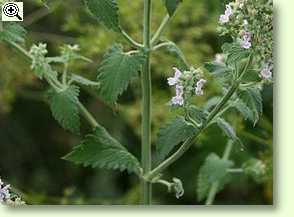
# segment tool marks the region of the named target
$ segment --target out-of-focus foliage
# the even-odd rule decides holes
[[[6,45],[0,44],[0,154],[0,171],[2,178],[6,178],[23,193],[23,198],[27,203],[40,204],[139,204],[139,192],[138,179],[134,176],[103,170],[94,170],[75,166],[61,159],[80,139],[62,130],[51,117],[49,106],[43,102],[44,96],[38,92],[46,90],[46,85],[34,76],[25,60]],[[48,43],[49,56],[57,56],[62,43],[79,44],[81,48],[81,54],[93,60],[93,63],[77,63],[71,66],[72,72],[94,79],[97,75],[98,66],[107,50],[113,42],[124,43],[124,39],[117,40],[117,33],[109,31],[90,16],[81,0],[47,1],[45,7],[42,0],[25,0],[25,27],[28,31],[28,46],[39,41]],[[267,178],[265,183],[259,184],[245,177],[234,176],[235,180],[220,192],[216,200],[216,204],[272,204],[272,109],[272,88],[268,87],[263,92],[264,115],[253,130],[250,123],[244,121],[237,111],[230,112],[226,117],[236,130],[236,134],[244,141],[245,149],[241,150],[240,146],[234,146],[234,162],[239,165],[251,155],[264,161],[268,167],[266,174]],[[217,37],[216,28],[219,14],[223,11],[224,4],[217,0],[184,0],[177,11],[166,33],[166,38],[177,43],[187,57],[187,62],[197,67],[213,58],[216,53],[221,52],[220,42],[227,39]],[[134,80],[119,101],[119,106],[105,105],[92,90],[84,87],[81,91],[81,98],[95,115],[100,123],[135,155],[140,156],[140,96],[139,81]],[[166,177],[181,177],[185,190],[185,195],[179,200],[172,197],[160,186],[155,185],[154,202],[161,204],[198,204],[195,191],[196,175],[209,152],[216,152],[220,156],[226,143],[226,136],[216,127],[212,127],[203,134],[197,144],[176,164],[166,171]],[[171,96],[165,79],[172,74],[171,67],[183,64],[163,48],[152,60],[153,91],[152,132],[155,140],[160,127],[164,127],[171,116],[167,104]],[[142,41],[142,18],[143,10],[142,1],[128,0],[118,0],[121,16],[121,26],[138,41]],[[152,27],[154,32],[167,12],[160,1],[154,1]],[[214,82],[211,77],[207,95],[198,98],[197,104],[202,105],[208,96],[212,96],[221,90],[220,84]],[[88,133],[87,125],[82,122],[81,133]]]

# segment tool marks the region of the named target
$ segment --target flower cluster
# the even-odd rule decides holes
[[[236,0],[228,3],[225,7],[225,13],[219,16],[219,24],[218,30],[221,35],[230,35],[235,42],[239,43],[241,48],[247,49],[251,49],[254,54],[254,60],[261,68],[259,72],[260,77],[265,80],[270,80],[272,76],[272,72],[273,46],[273,4],[272,0]]]
[[[37,45],[33,45],[30,50],[29,53],[31,55],[32,59],[31,69],[38,71],[42,71],[44,66],[45,65],[47,64],[46,57],[45,57],[48,52],[47,49],[47,44],[40,43]]]
[[[2,181],[0,177],[0,203],[1,203],[14,206],[20,205],[24,205],[25,203],[22,199],[11,192],[11,190],[10,185],[5,185]]]
[[[196,70],[192,68],[188,71],[181,71],[177,68],[175,67],[173,68],[175,72],[174,77],[169,77],[168,80],[168,84],[171,86],[175,86],[176,94],[171,100],[171,104],[173,105],[182,106],[194,95],[200,96],[204,94],[204,93],[203,89],[206,82],[206,80],[202,78],[202,74],[200,70]]]
[[[243,163],[242,167],[244,171],[244,173],[252,177],[255,181],[259,183],[263,182],[264,179],[266,179],[267,168],[265,163],[263,161],[253,158],[251,159],[250,159],[244,163]]]

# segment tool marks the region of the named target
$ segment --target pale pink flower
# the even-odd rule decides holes
[[[177,105],[182,106],[184,104],[184,100],[183,97],[180,97],[177,96],[173,97],[171,101],[172,105]]]
[[[242,36],[242,39],[240,43],[241,47],[245,49],[248,49],[252,46],[251,41],[251,37],[252,37],[250,32],[244,32]]]
[[[260,77],[264,79],[270,79],[272,76],[272,70],[271,72],[272,68],[268,65],[266,65],[260,72]]]
[[[184,100],[183,96],[184,92],[184,87],[180,85],[176,85],[176,96],[172,98],[171,102],[173,106],[174,105],[178,105],[182,106],[184,104]]]
[[[195,90],[195,94],[198,96],[202,96],[204,93],[203,88],[205,84],[207,81],[204,79],[200,79],[196,84]]]
[[[168,83],[171,87],[172,86],[176,85],[179,81],[179,80],[182,75],[182,72],[177,68],[175,67],[173,68],[175,71],[174,77],[169,77],[168,79]]]
[[[225,13],[222,15],[220,15],[219,20],[219,22],[222,24],[224,24],[230,21],[229,20],[230,17],[233,13],[231,6],[227,4],[226,7]]]

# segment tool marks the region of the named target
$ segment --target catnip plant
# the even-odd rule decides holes
[[[118,37],[124,38],[127,45],[133,48],[127,51],[122,44],[115,44],[107,51],[98,67],[97,79],[93,81],[72,72],[71,65],[74,61],[94,62],[79,54],[79,45],[63,45],[60,49],[60,56],[48,56],[47,44],[43,43],[34,44],[28,51],[25,47],[25,40],[26,30],[20,25],[13,23],[1,23],[0,40],[9,45],[24,56],[30,62],[32,71],[40,79],[48,82],[47,100],[53,116],[63,128],[75,134],[80,135],[80,116],[84,117],[92,128],[92,132],[85,136],[81,143],[62,159],[86,166],[120,170],[136,174],[141,182],[141,200],[144,205],[152,204],[152,185],[160,184],[179,199],[184,193],[184,184],[179,177],[175,177],[170,180],[165,180],[165,170],[180,159],[185,160],[183,156],[206,130],[215,124],[227,137],[227,143],[222,156],[212,153],[208,155],[199,170],[196,185],[198,201],[205,200],[205,204],[209,205],[213,204],[216,194],[232,181],[232,175],[244,175],[252,177],[256,182],[262,182],[266,179],[267,165],[259,159],[252,158],[236,166],[231,156],[233,146],[243,150],[247,148],[238,136],[234,128],[226,119],[227,113],[232,111],[240,113],[245,119],[252,123],[253,128],[262,115],[262,97],[261,92],[266,85],[272,84],[273,60],[273,4],[271,0],[236,0],[226,4],[223,12],[217,21],[220,37],[225,36],[228,40],[222,46],[222,53],[216,55],[214,60],[197,67],[188,63],[183,52],[175,43],[164,38],[165,30],[176,14],[177,8],[186,2],[181,0],[166,0],[160,1],[167,12],[155,33],[151,32],[152,8],[152,0],[144,0],[142,42],[135,41],[123,28],[120,22],[119,7],[116,0],[85,0],[85,6],[91,15],[100,23],[110,30],[117,33]],[[98,123],[92,115],[79,100],[80,86],[87,86],[95,89],[102,100],[110,105],[116,104],[119,97],[126,89],[133,79],[141,79],[142,106],[141,133],[141,160],[128,151],[123,145],[109,134],[105,128]],[[153,54],[161,49],[167,49],[176,54],[181,63],[181,67],[170,66],[170,75],[166,81],[175,94],[168,103],[177,116],[159,130],[156,142],[156,150],[152,153],[151,144],[152,80],[152,69],[150,60]],[[223,89],[217,96],[213,96],[203,105],[198,105],[197,98],[206,94],[206,89],[210,84],[212,80],[218,82]],[[5,199],[7,194],[5,186],[1,184],[1,194]]]

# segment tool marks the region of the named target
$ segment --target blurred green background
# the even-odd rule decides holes
[[[86,168],[74,165],[61,159],[75,145],[82,139],[63,130],[53,118],[47,105],[44,100],[44,95],[47,85],[33,76],[28,63],[20,56],[4,44],[0,44],[0,177],[21,191],[28,204],[139,204],[139,181],[136,176],[114,171]],[[90,64],[77,63],[71,66],[71,71],[95,80],[97,68],[107,48],[114,42],[124,42],[118,35],[105,29],[89,16],[81,0],[47,1],[49,8],[45,7],[40,0],[24,0],[25,8],[24,26],[28,31],[27,47],[34,43],[47,42],[50,56],[58,55],[60,46],[65,43],[80,45],[82,54],[95,61]],[[234,176],[233,182],[217,195],[215,204],[273,204],[272,160],[273,100],[272,86],[263,90],[264,102],[264,115],[254,129],[251,124],[244,121],[237,113],[231,112],[228,118],[237,130],[246,147],[244,151],[236,146],[232,154],[237,166],[251,156],[264,160],[270,169],[268,180],[262,184],[256,184],[252,179],[239,175]],[[224,2],[217,0],[185,0],[181,6],[166,33],[166,37],[174,41],[184,52],[189,62],[197,68],[220,52],[221,43],[228,39],[218,37],[216,30],[217,20],[224,7]],[[123,143],[131,152],[140,158],[140,84],[135,80],[119,100],[119,106],[109,107],[96,97],[95,91],[88,89],[82,89],[81,100],[89,109],[101,124],[107,128],[113,136]],[[181,199],[176,199],[173,194],[169,194],[163,186],[154,185],[154,204],[198,204],[196,192],[196,180],[199,167],[210,152],[221,154],[226,143],[226,138],[219,129],[212,127],[203,134],[198,142],[175,164],[164,173],[166,178],[178,177],[184,182],[185,194]],[[165,79],[173,73],[171,69],[178,61],[163,50],[152,57],[153,95],[153,121],[152,125],[153,143],[160,127],[164,126],[172,115],[167,104],[172,94]],[[122,26],[137,40],[141,41],[143,5],[141,0],[119,0]],[[157,28],[165,14],[161,1],[154,1],[152,25],[153,31]],[[205,96],[198,98],[199,105],[220,91],[220,87],[211,80]],[[82,134],[89,132],[87,123],[83,123]]]

